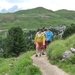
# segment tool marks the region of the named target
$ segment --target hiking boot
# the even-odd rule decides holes
[[[37,53],[35,56],[36,57],[38,57]]]
[[[45,55],[45,53],[43,52],[40,54]]]

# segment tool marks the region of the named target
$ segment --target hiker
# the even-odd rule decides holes
[[[53,32],[49,29],[48,28],[45,34],[46,38],[46,45],[48,48],[48,46],[51,42],[53,38]]]
[[[34,42],[36,46],[36,55],[35,55],[37,58],[38,54],[39,50],[40,52],[40,54],[39,54],[41,57],[41,53],[44,51],[45,39],[44,32],[43,34],[42,29],[39,29],[35,36]]]

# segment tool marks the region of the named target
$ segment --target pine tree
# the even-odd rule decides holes
[[[26,51],[26,47],[25,40],[22,29],[19,27],[12,27],[12,28],[8,30],[7,41],[7,51],[10,56],[11,53],[11,56],[18,56],[21,52]]]

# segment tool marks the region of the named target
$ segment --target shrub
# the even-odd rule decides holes
[[[65,46],[69,48],[70,50],[71,47],[75,48],[75,42],[74,38],[75,40],[75,35],[71,35],[73,36],[67,37],[69,38],[65,40]]]
[[[71,57],[68,61],[67,59],[67,63],[74,64],[75,64],[75,54],[72,56]]]
[[[68,27],[67,27],[62,36],[63,39],[64,37],[64,39],[71,35],[75,33],[75,25],[70,24],[72,25]]]
[[[61,40],[58,41],[54,41],[54,42],[50,44],[48,49],[47,54],[49,58],[50,59],[58,61],[61,59],[62,59],[62,54],[65,52],[66,48],[66,47],[63,43],[65,42]]]
[[[3,58],[3,54],[4,53],[0,52],[0,58]]]
[[[33,65],[31,65],[30,67],[29,65],[28,71],[28,75],[41,75],[41,73],[39,69],[40,68],[38,68]]]

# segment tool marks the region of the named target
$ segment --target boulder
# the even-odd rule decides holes
[[[70,51],[68,50],[64,52],[62,56],[63,56],[63,59],[68,59],[74,54]]]
[[[75,48],[70,48],[71,52],[74,53],[75,53]]]

